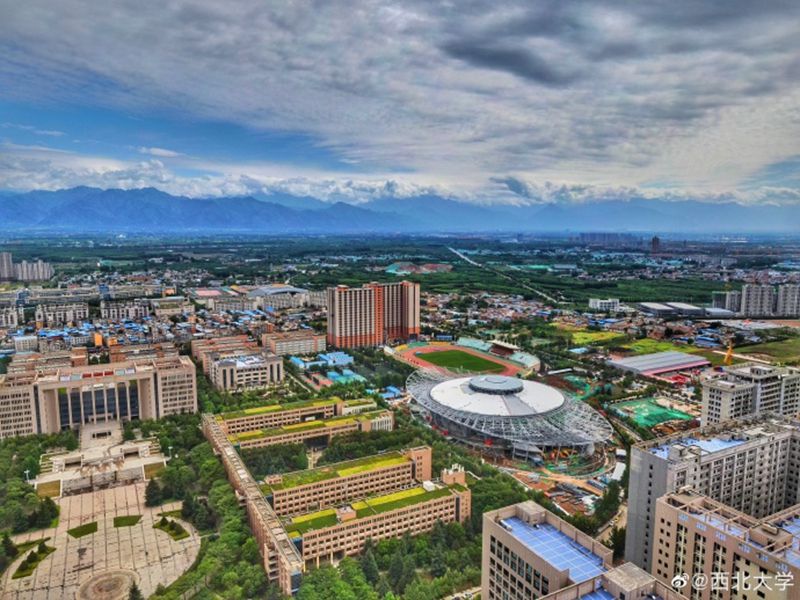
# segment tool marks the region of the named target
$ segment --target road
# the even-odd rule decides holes
[[[455,593],[451,595],[444,598],[444,600],[461,600],[466,599],[473,598],[480,594],[481,589],[480,587],[476,587],[470,589]]]

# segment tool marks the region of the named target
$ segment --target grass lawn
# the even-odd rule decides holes
[[[144,465],[144,474],[146,479],[150,479],[159,475],[163,471],[165,467],[163,463],[154,463],[150,464]]]
[[[46,545],[42,552],[38,552],[38,548],[31,551],[26,557],[14,573],[11,579],[17,579],[30,576],[34,571],[41,561],[54,552],[57,549]]]
[[[118,528],[121,527],[130,527],[138,524],[142,517],[142,515],[127,515],[123,516],[114,517],[113,521],[114,527]]]
[[[190,535],[182,525],[175,521],[163,517],[160,521],[154,524],[154,528],[165,532],[171,536],[173,540],[178,541],[186,538]]]
[[[47,483],[38,484],[36,488],[37,495],[41,497],[51,497],[51,498],[60,496],[61,490],[61,483],[62,482],[58,481],[45,482]]]
[[[587,331],[582,330],[572,332],[572,343],[581,346],[595,343],[604,342],[624,337],[624,335],[617,332],[609,331]]]
[[[78,538],[98,532],[98,522],[91,522],[68,530],[67,533],[74,538]]]
[[[739,354],[748,354],[753,355],[757,358],[761,358],[787,364],[795,364],[800,363],[800,337],[794,337],[784,340],[739,347],[735,348],[735,352]]]
[[[490,360],[459,350],[443,350],[443,351],[423,353],[416,356],[421,359],[434,365],[450,369],[467,371],[472,372],[483,372],[498,373],[505,370],[505,366]]]

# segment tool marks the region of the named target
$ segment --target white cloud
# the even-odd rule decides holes
[[[183,154],[179,152],[174,151],[167,149],[156,147],[139,147],[137,150],[139,153],[157,157],[166,158],[172,158],[176,157],[183,156]]]

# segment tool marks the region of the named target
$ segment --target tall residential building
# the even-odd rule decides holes
[[[14,265],[14,277],[19,281],[41,281],[48,280],[53,277],[54,273],[53,267],[48,263],[38,259],[36,262],[23,261]]]
[[[488,600],[620,600],[643,600],[647,599],[680,600],[685,598],[637,566],[629,562],[614,568],[612,562],[613,551],[534,502],[529,501],[483,513],[481,598]]]
[[[785,317],[796,317],[800,316],[800,285],[796,284],[786,284],[778,286],[777,292],[776,308],[775,312],[776,316]]]
[[[704,380],[702,384],[702,409],[701,424],[706,425],[718,423],[747,416],[763,414],[769,412],[779,415],[793,416],[800,414],[800,369],[759,364],[744,364],[726,368],[724,377]]]
[[[139,419],[155,419],[174,414],[197,412],[197,398],[194,365],[188,357],[173,357],[158,360],[48,369],[31,372],[10,374],[0,378],[0,438],[38,433],[53,433],[78,427],[82,424]]]
[[[14,279],[15,275],[12,254],[9,252],[0,252],[0,280],[4,280],[6,281]]]
[[[720,291],[712,293],[712,307],[715,308],[727,310],[737,313],[741,312],[742,295],[741,291],[735,290],[737,291]]]
[[[420,289],[417,283],[404,281],[390,284],[369,283],[360,288],[351,288],[347,286],[339,286],[328,289],[328,345],[341,348],[369,346],[375,346],[394,340],[407,340],[416,338],[420,330]]]
[[[745,317],[760,317],[773,316],[775,307],[775,289],[772,285],[747,284],[742,287],[741,298],[740,314]]]
[[[653,546],[660,533],[655,515],[657,498],[686,487],[754,517],[763,518],[798,503],[800,490],[800,423],[779,417],[745,419],[716,425],[636,444],[631,451],[626,544],[626,559],[646,569],[658,564],[653,553]]]
[[[689,489],[658,498],[655,507],[655,518],[659,529],[655,539],[652,574],[666,585],[672,585],[681,578],[686,578],[686,588],[692,600],[787,599],[800,596],[797,586],[800,579],[800,504],[764,518],[756,518]]]

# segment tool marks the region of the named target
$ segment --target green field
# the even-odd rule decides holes
[[[442,351],[416,354],[418,357],[425,361],[435,365],[456,371],[482,372],[497,373],[502,372],[505,368],[503,365],[460,350],[444,350]]]
[[[794,337],[780,341],[768,342],[760,344],[738,347],[735,350],[736,353],[753,355],[757,358],[761,358],[787,364],[796,364],[800,363],[800,337]]]
[[[574,331],[570,331],[573,344],[581,346],[602,342],[606,342],[617,339],[621,339],[625,336],[617,332],[609,331],[597,331],[578,330]]]
[[[120,516],[114,517],[113,522],[114,527],[118,528],[123,527],[130,527],[136,525],[141,519],[143,515],[127,515],[125,516]]]

